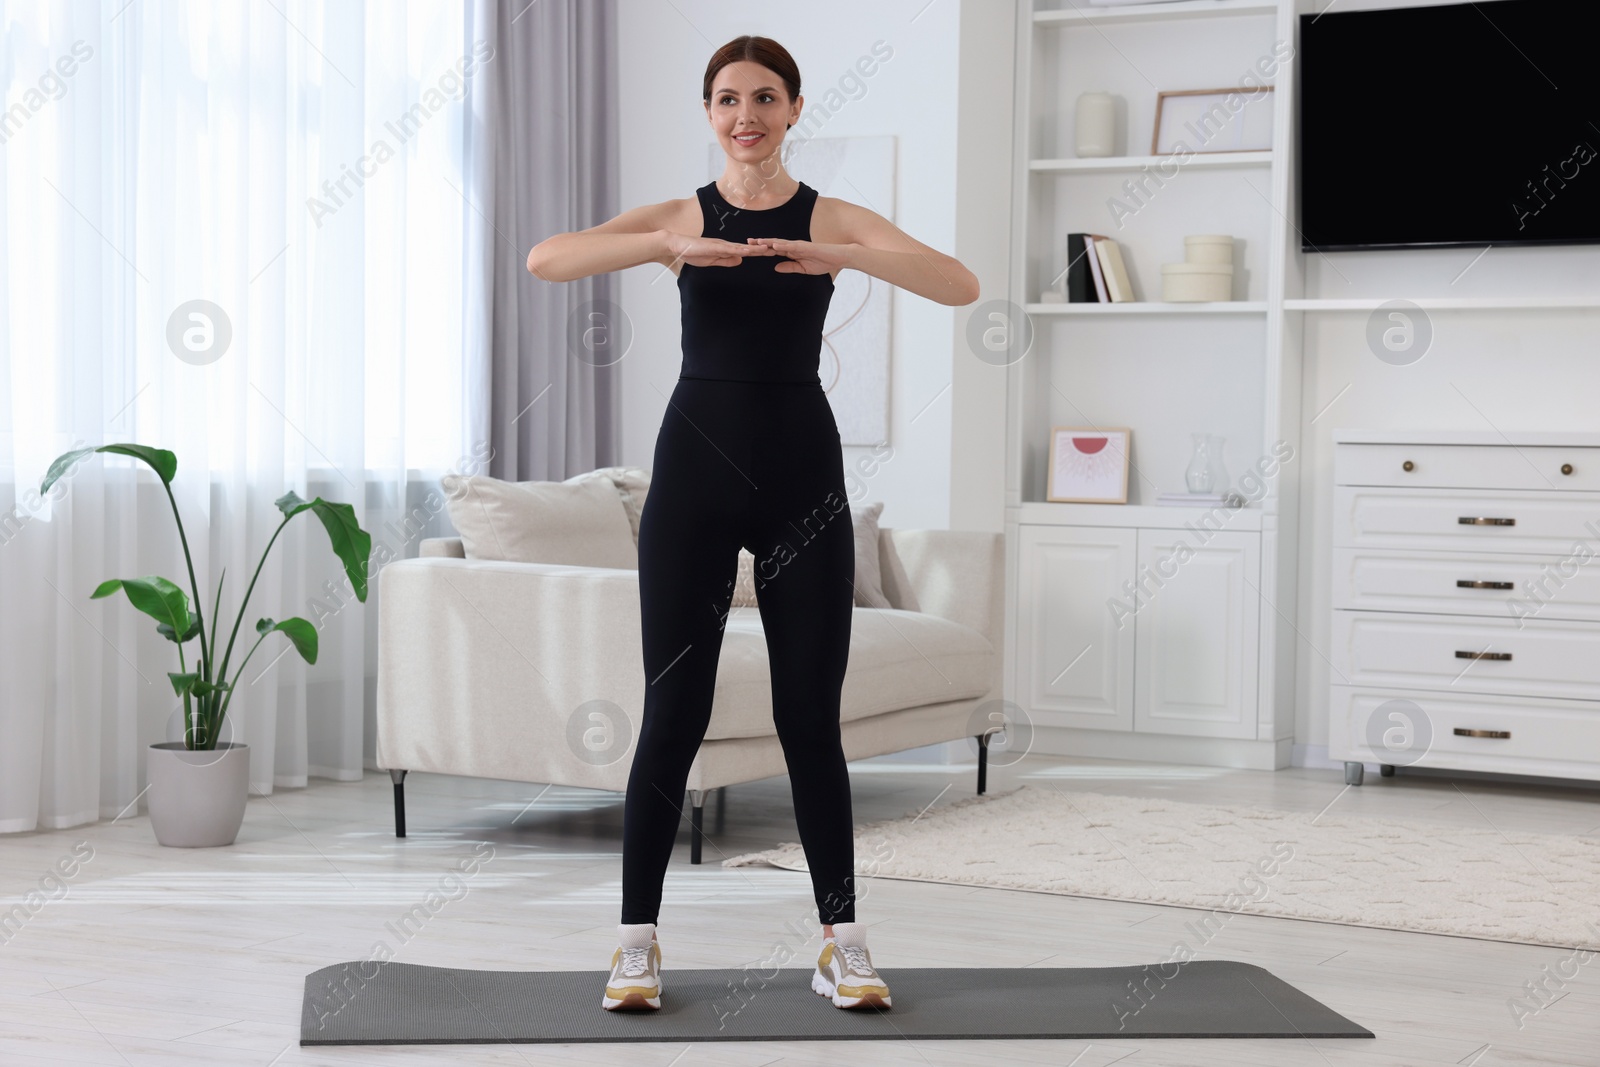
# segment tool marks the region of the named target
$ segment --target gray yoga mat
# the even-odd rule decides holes
[[[1107,968],[894,968],[885,972],[894,1002],[890,1010],[841,1010],[809,988],[812,968],[668,969],[663,972],[660,1010],[611,1012],[600,1007],[607,971],[528,971],[472,970],[367,960],[336,964],[310,973],[305,982],[300,1045],[866,1039],[1217,1038],[1370,1038],[1375,1035],[1259,967],[1232,961],[1204,961]]]

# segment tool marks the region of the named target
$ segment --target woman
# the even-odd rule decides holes
[[[741,546],[758,559],[757,601],[769,654],[775,726],[787,760],[798,829],[808,863],[825,941],[811,987],[841,1008],[889,1008],[889,988],[873,968],[854,909],[852,799],[838,721],[854,599],[854,537],[845,494],[841,440],[818,373],[823,322],[839,271],[854,268],[949,306],[977,300],[978,281],[961,263],[909,237],[873,211],[817,193],[785,172],[779,151],[803,104],[798,70],[788,51],[771,39],[745,35],[726,44],[711,58],[702,85],[707,119],[727,157],[723,174],[690,197],[632,209],[597,227],[551,237],[532,250],[527,266],[537,277],[558,282],[656,261],[676,273],[682,306],[682,368],[660,428],[639,533],[639,580],[646,696],[624,807],[621,921],[603,1008],[660,1008],[660,953],[655,926],[689,770],[709,723],[724,622],[730,608]]]

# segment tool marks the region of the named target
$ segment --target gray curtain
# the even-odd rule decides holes
[[[615,272],[552,285],[528,273],[525,260],[531,247],[553,234],[595,226],[619,213],[616,0],[475,0],[468,38],[494,47],[481,122],[472,125],[468,151],[491,159],[492,189],[479,190],[489,226],[479,253],[486,283],[468,297],[487,302],[487,423],[482,432],[494,449],[487,473],[506,480],[556,480],[620,462],[621,366],[610,354],[624,344],[626,323],[614,321],[619,279]]]

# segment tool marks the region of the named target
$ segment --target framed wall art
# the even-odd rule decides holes
[[[1060,426],[1052,428],[1046,491],[1046,500],[1054,502],[1127,503],[1130,428],[1091,428]]]
[[[1165,156],[1176,152],[1180,143],[1191,154],[1269,150],[1272,146],[1273,86],[1263,86],[1253,89],[1243,89],[1239,87],[1158,92],[1151,155]]]

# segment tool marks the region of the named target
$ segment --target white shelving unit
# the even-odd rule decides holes
[[[1273,150],[1192,155],[1162,181],[1159,156],[1072,159],[1074,103],[1080,92],[1104,89],[1122,97],[1121,150],[1149,148],[1157,91],[1234,86],[1263,59],[1276,63],[1274,42],[1295,40],[1294,1],[1211,0],[1102,8],[1019,0],[1011,300],[1032,318],[1032,348],[1008,368],[1006,693],[1032,720],[1035,750],[1271,769],[1288,765],[1292,739],[1299,409],[1299,341],[1285,330],[1285,275],[1299,239],[1290,226],[1292,78],[1272,75]],[[1051,427],[1131,427],[1128,505],[1068,504],[1044,500]],[[1122,304],[1045,304],[1038,295],[1063,270],[1068,232],[1105,233],[1120,244],[1138,300]],[[1224,436],[1226,469],[1236,478],[1260,461],[1273,471],[1242,509],[1157,506],[1156,493],[1183,490],[1192,432]],[[1159,302],[1161,263],[1184,260],[1184,235],[1227,232],[1236,236],[1234,300],[1183,304]]]
[[[1187,0],[1181,3],[1141,4],[1113,7],[1088,7],[1076,6],[1053,9],[1041,7],[1033,12],[1032,18],[1041,26],[1060,24],[1089,24],[1100,26],[1181,18],[1189,19],[1250,14],[1270,14],[1276,12],[1277,4],[1260,0]]]
[[[1030,160],[1027,165],[1031,171],[1136,171],[1163,163],[1163,157],[1151,156],[1124,156],[1120,157],[1044,159]],[[1182,164],[1183,169],[1202,169],[1270,167],[1275,157],[1273,152],[1228,152],[1193,156]]]
[[[1211,314],[1264,314],[1267,309],[1266,301],[1167,302],[1155,301],[1133,301],[1121,303],[1091,303],[1029,304],[1024,307],[1031,314],[1054,315]]]
[[[1537,296],[1519,297],[1513,296],[1448,298],[1419,296],[1405,299],[1423,310],[1541,310],[1600,307],[1600,296]],[[1387,300],[1375,298],[1341,299],[1311,299],[1301,298],[1284,300],[1284,309],[1295,311],[1370,311],[1382,305]]]
[[[1586,369],[1588,312],[1600,308],[1593,281],[1600,264],[1593,253],[1569,248],[1496,250],[1482,267],[1469,250],[1366,250],[1344,256],[1303,251],[1295,222],[1295,65],[1300,17],[1330,9],[1330,0],[1209,0],[1091,8],[1081,0],[1018,0],[1010,300],[1030,320],[1030,348],[1006,369],[1007,697],[1030,716],[1037,751],[1261,768],[1287,766],[1295,740],[1344,754],[1350,713],[1339,686],[1319,686],[1328,656],[1309,655],[1299,693],[1311,735],[1296,739],[1296,650],[1320,635],[1297,601],[1316,611],[1330,594],[1328,568],[1326,536],[1302,537],[1300,516],[1316,514],[1329,487],[1330,434],[1374,432],[1395,440],[1452,441],[1458,431],[1394,425],[1407,414],[1370,400],[1316,423],[1354,379],[1377,382],[1351,353],[1365,351],[1360,319],[1398,299],[1427,312],[1462,374],[1489,374],[1495,340],[1535,327],[1551,354],[1506,390],[1504,409],[1539,425],[1588,426],[1587,412],[1578,404],[1545,405],[1539,392],[1570,377],[1563,359]],[[1158,91],[1237,86],[1251,72],[1274,87],[1271,151],[1190,155],[1184,162],[1148,155]],[[1053,426],[1128,427],[1133,433],[1128,505],[1068,504],[1045,501],[1049,437]],[[1157,493],[1183,489],[1191,432],[1225,436],[1227,469],[1235,475],[1281,448],[1289,453],[1247,508],[1231,511],[1154,506]],[[1122,304],[1044,304],[1039,295],[1063,270],[1068,232],[1107,234],[1120,244],[1137,300]],[[1229,301],[1178,305],[1160,302],[1160,264],[1183,260],[1183,236],[1199,232],[1235,235],[1235,285]],[[1072,155],[1075,98],[1089,89],[1111,91],[1123,100],[1117,156],[1080,160]],[[1461,395],[1448,375],[1421,364],[1406,384],[1414,392],[1430,382],[1449,403]],[[1317,375],[1304,386],[1331,395],[1302,411],[1302,364]],[[1191,552],[1165,576],[1156,572],[1182,540]],[[1484,413],[1475,409],[1459,432],[1481,432]],[[1266,75],[1257,62],[1277,58],[1278,69]],[[1317,584],[1296,588],[1302,572]]]

